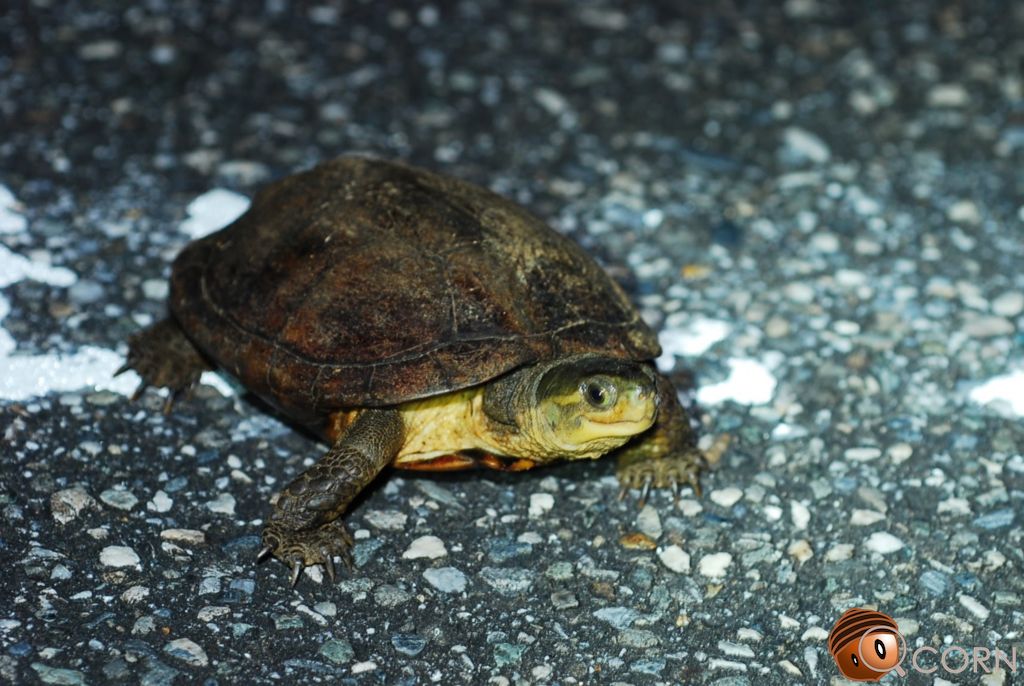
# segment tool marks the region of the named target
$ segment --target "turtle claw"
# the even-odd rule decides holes
[[[289,582],[292,587],[296,586],[305,568],[316,565],[322,565],[328,578],[333,584],[337,579],[337,568],[334,562],[335,556],[339,557],[348,570],[353,567],[349,549],[353,541],[341,519],[336,519],[315,528],[293,529],[272,518],[265,527],[263,533],[263,546],[256,557],[258,562],[271,556],[275,557],[287,565],[290,570]]]
[[[260,563],[267,559],[274,551],[274,546],[268,544],[263,547],[256,555],[256,562]]]
[[[653,477],[649,474],[645,479],[643,483],[637,505],[642,509],[646,503],[653,481]]]
[[[322,551],[324,558],[324,566],[328,577],[331,583],[335,583],[337,579],[336,575],[336,571],[332,556],[326,551]]]
[[[119,376],[124,373],[132,369],[132,362],[128,361],[116,370],[113,375],[115,377]]]

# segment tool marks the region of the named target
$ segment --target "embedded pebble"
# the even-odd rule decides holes
[[[396,651],[402,654],[414,657],[422,652],[427,644],[426,638],[415,634],[408,634],[398,633],[392,635],[391,642]]]
[[[132,510],[139,501],[132,493],[126,490],[116,488],[104,490],[100,495],[100,500],[109,506],[118,509],[126,511]]]
[[[800,539],[790,544],[787,549],[787,553],[799,562],[805,562],[813,557],[813,550],[808,540],[804,539]]]
[[[554,497],[549,493],[532,493],[530,497],[528,514],[531,519],[535,519],[543,517],[546,513],[550,512],[554,505]]]
[[[158,490],[154,495],[151,501],[147,505],[147,510],[158,513],[165,513],[169,511],[173,504],[173,500],[162,490]]]
[[[329,639],[322,644],[318,650],[319,654],[336,664],[345,664],[349,662],[354,658],[355,654],[351,645],[347,640],[341,639]]]
[[[712,491],[709,496],[712,501],[721,506],[727,508],[731,507],[739,501],[743,496],[743,491],[735,487],[729,487],[722,489],[717,489]]]
[[[388,584],[383,584],[375,589],[373,594],[375,602],[379,605],[390,608],[404,603],[412,598],[410,593],[396,586]]]
[[[236,500],[230,493],[221,493],[215,498],[205,504],[206,508],[211,512],[228,515],[235,515]]]
[[[893,553],[903,548],[904,544],[902,540],[887,532],[875,532],[868,537],[864,544],[868,550],[884,555]]]
[[[993,313],[1002,317],[1015,317],[1024,311],[1024,292],[1016,291],[1008,291],[996,297],[991,303],[991,308]]]
[[[798,501],[790,501],[790,514],[794,529],[799,530],[806,529],[811,519],[811,514],[808,507]]]
[[[880,449],[873,447],[858,447],[847,449],[844,453],[844,457],[849,460],[861,462],[874,460],[880,458],[882,453]]]
[[[199,530],[187,529],[172,529],[161,530],[160,535],[162,539],[184,544],[189,545],[200,545],[206,542],[205,533]]]
[[[733,559],[731,554],[723,552],[706,555],[698,562],[698,571],[703,576],[711,578],[719,578],[724,577],[728,568],[731,564]]]
[[[519,568],[507,568],[483,567],[480,572],[480,577],[491,587],[504,595],[516,595],[524,592],[531,588],[537,574],[531,570]]]
[[[397,531],[405,529],[408,518],[406,514],[400,511],[394,510],[370,510],[364,516],[365,521],[374,527],[385,530]]]
[[[960,604],[979,620],[984,621],[989,618],[990,610],[973,597],[965,594],[960,594],[958,597]]]
[[[980,528],[989,530],[1001,528],[1008,526],[1013,523],[1015,516],[1014,510],[1010,509],[1002,509],[977,517],[973,522],[974,525]]]
[[[1015,330],[1014,325],[1007,319],[1002,317],[991,315],[975,315],[966,317],[962,329],[964,333],[973,338],[985,339],[999,336],[1003,336],[1013,334]]]
[[[660,644],[661,640],[653,631],[642,629],[624,629],[617,634],[616,638],[616,642],[624,646],[636,648],[649,648]]]
[[[824,141],[814,133],[798,127],[789,127],[784,130],[783,139],[785,151],[799,161],[807,161],[818,164],[828,162],[831,157],[831,151]]]
[[[204,650],[196,643],[190,639],[186,638],[179,638],[169,642],[164,648],[164,652],[174,657],[183,661],[191,666],[199,667],[206,666],[209,662],[208,657]]]
[[[87,509],[97,509],[96,501],[92,498],[82,486],[76,486],[56,492],[50,498],[51,513],[54,519],[61,524],[65,524],[77,518],[81,512]]]
[[[663,549],[659,550],[657,554],[661,562],[671,571],[682,574],[690,572],[690,555],[678,545],[671,545]]]
[[[443,567],[439,568],[429,568],[423,572],[423,577],[436,589],[444,593],[460,593],[466,590],[467,582],[467,578],[463,572],[453,567]]]
[[[31,666],[42,683],[63,686],[84,686],[87,682],[83,673],[77,670],[53,667],[37,662],[33,662]]]
[[[423,558],[436,559],[447,555],[447,551],[443,542],[437,536],[427,535],[418,538],[414,540],[403,554],[402,557],[406,559],[414,559]]]
[[[877,523],[886,519],[886,514],[872,510],[856,509],[851,513],[850,520],[850,524],[854,526],[867,526]]]
[[[662,534],[662,526],[660,517],[656,508],[650,504],[646,504],[639,512],[636,519],[637,528],[642,533],[657,541]]]
[[[105,566],[118,568],[127,567],[140,567],[141,560],[138,555],[131,547],[123,546],[106,546],[100,553],[100,563]]]
[[[847,544],[843,543],[833,545],[825,555],[824,558],[826,562],[838,562],[847,560],[852,558],[855,548],[852,544]]]
[[[625,629],[631,626],[640,614],[632,608],[622,607],[606,607],[593,612],[593,616],[602,621],[606,622],[616,629]]]

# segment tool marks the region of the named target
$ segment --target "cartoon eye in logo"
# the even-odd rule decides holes
[[[829,649],[840,671],[846,678],[857,681],[878,681],[890,671],[898,668],[906,651],[904,640],[892,618],[880,612],[859,608],[852,608],[843,614],[830,632],[828,640]]]

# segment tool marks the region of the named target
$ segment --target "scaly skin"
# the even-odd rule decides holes
[[[174,401],[183,395],[188,395],[198,382],[203,372],[213,368],[203,357],[186,336],[176,321],[169,317],[129,337],[129,351],[126,363],[116,372],[115,376],[133,368],[143,380],[131,398],[135,401],[149,386],[169,388],[170,392],[163,409],[164,413],[169,413]]]
[[[659,405],[658,416],[653,427],[637,440],[628,444],[618,452],[617,476],[622,488],[620,498],[630,489],[642,489],[638,503],[642,508],[651,488],[662,489],[672,489],[674,495],[678,496],[679,488],[684,485],[690,485],[696,494],[700,494],[699,473],[709,465],[705,455],[696,445],[697,437],[690,427],[688,416],[682,407],[671,383],[664,376],[658,376]]]
[[[283,489],[262,535],[263,547],[258,556],[259,560],[272,555],[292,568],[292,586],[296,583],[304,566],[323,564],[332,580],[334,576],[333,557],[338,556],[350,567],[349,549],[352,539],[340,517],[356,495],[374,479],[384,467],[394,459],[402,445],[404,431],[399,412],[392,408],[363,410],[327,453]]]

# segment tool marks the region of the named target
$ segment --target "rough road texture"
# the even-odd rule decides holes
[[[1024,497],[1024,226],[1023,14],[1019,3],[757,1],[743,4],[693,3],[680,15],[668,3],[468,2],[400,9],[393,3],[350,2],[342,8],[283,2],[183,2],[169,3],[4,2],[0,17],[0,482],[0,683],[631,683],[784,684],[837,682],[825,637],[847,607],[870,606],[895,617],[911,647],[951,644],[1021,652]],[[647,510],[617,499],[613,460],[512,474],[389,477],[355,501],[350,518],[355,572],[333,584],[305,577],[293,591],[281,564],[252,565],[267,500],[324,448],[209,377],[167,417],[156,393],[128,402],[138,378],[109,379],[124,358],[126,336],[163,316],[169,264],[181,247],[264,182],[354,149],[407,160],[481,183],[529,207],[600,258],[638,304],[667,351],[659,362],[696,405],[705,436],[734,435],[721,465],[704,478],[704,498],[653,494]],[[1020,674],[950,674],[943,670],[910,683],[1018,683]]]

